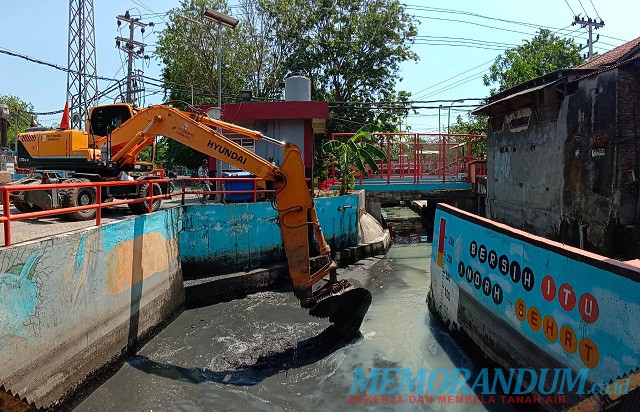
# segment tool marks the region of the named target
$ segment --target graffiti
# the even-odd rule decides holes
[[[36,266],[42,255],[42,251],[37,251],[30,256],[24,263],[12,266],[8,269],[6,273],[0,273],[0,296],[2,296],[2,300],[0,300],[0,336],[13,335],[25,338],[31,340],[32,338],[25,329],[25,324],[35,311],[38,303],[38,287],[34,279]]]

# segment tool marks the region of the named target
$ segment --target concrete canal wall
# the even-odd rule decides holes
[[[538,368],[568,367],[576,371],[587,369],[589,383],[607,384],[639,371],[637,356],[640,351],[640,330],[630,323],[640,312],[640,267],[632,262],[625,263],[557,243],[445,205],[439,205],[436,214],[431,273],[430,307],[456,330],[461,330],[479,344],[483,351],[503,367]]]
[[[285,260],[281,234],[278,224],[277,213],[268,202],[253,203],[188,206],[184,208],[183,225],[179,237],[182,262],[185,273],[192,275],[211,275],[213,267],[216,274],[240,271]],[[314,199],[317,214],[325,237],[334,252],[357,244],[358,196],[354,194],[339,197]]]
[[[0,249],[0,384],[26,397],[40,406],[48,406],[56,403],[94,372],[116,360],[128,347],[132,348],[184,307],[183,272],[198,270],[220,277],[225,273],[274,262],[282,262],[284,257],[276,214],[269,203],[221,204],[175,208],[37,241]],[[359,240],[358,224],[364,209],[357,194],[340,197],[315,199],[317,212],[325,235],[334,250],[356,248]],[[368,242],[380,234],[368,224],[359,233]],[[287,271],[280,270],[285,280]]]
[[[152,214],[39,241],[22,244],[0,250],[0,383],[42,405],[51,405],[90,374],[121,354],[127,347],[167,319],[183,305],[183,294],[178,242],[178,232],[181,225],[180,209],[169,209]]]

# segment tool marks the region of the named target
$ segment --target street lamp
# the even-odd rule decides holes
[[[204,18],[213,22],[217,23],[218,60],[218,107],[221,112],[222,100],[221,94],[222,86],[221,65],[222,61],[221,44],[221,27],[226,27],[234,30],[239,21],[237,19],[210,9],[207,9],[203,15]]]
[[[217,64],[218,68],[218,110],[221,110],[222,100],[221,93],[222,89],[221,82],[222,84],[221,67],[222,63],[221,42],[221,27],[226,27],[234,30],[239,22],[237,19],[210,9],[208,9],[203,13],[203,17],[208,20],[216,23],[218,27],[217,32],[218,60]],[[178,16],[178,19],[196,24],[197,24],[210,30],[210,27],[198,21],[185,16]],[[209,31],[213,38],[214,36],[213,31]]]
[[[0,146],[4,149],[7,145],[7,141],[8,121],[10,117],[9,107],[5,104],[0,104]]]
[[[452,102],[451,103],[449,107],[448,114],[448,126],[447,133],[450,134],[450,116],[452,105],[455,103],[463,103],[464,101],[464,99],[459,99]]]

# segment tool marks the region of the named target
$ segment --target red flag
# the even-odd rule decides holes
[[[70,102],[66,101],[61,122],[60,125],[60,129],[69,129],[70,127],[69,107],[69,103]]]

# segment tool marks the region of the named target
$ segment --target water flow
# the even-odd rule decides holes
[[[354,381],[354,368],[363,368],[367,374],[372,368],[409,368],[415,373],[421,368],[473,368],[471,361],[450,337],[447,330],[431,319],[425,301],[429,285],[429,268],[430,244],[392,246],[386,257],[378,260],[369,259],[348,269],[348,275],[361,281],[373,293],[373,302],[361,328],[363,337],[335,346],[324,345],[322,332],[328,324],[325,320],[311,318],[299,306],[293,294],[286,290],[254,294],[244,299],[186,311],[125,364],[113,377],[95,391],[77,407],[77,411],[117,411],[168,410],[177,411],[248,410],[291,411],[363,409],[365,405],[352,405],[347,401]],[[376,410],[485,410],[481,404],[433,404],[376,405]]]

